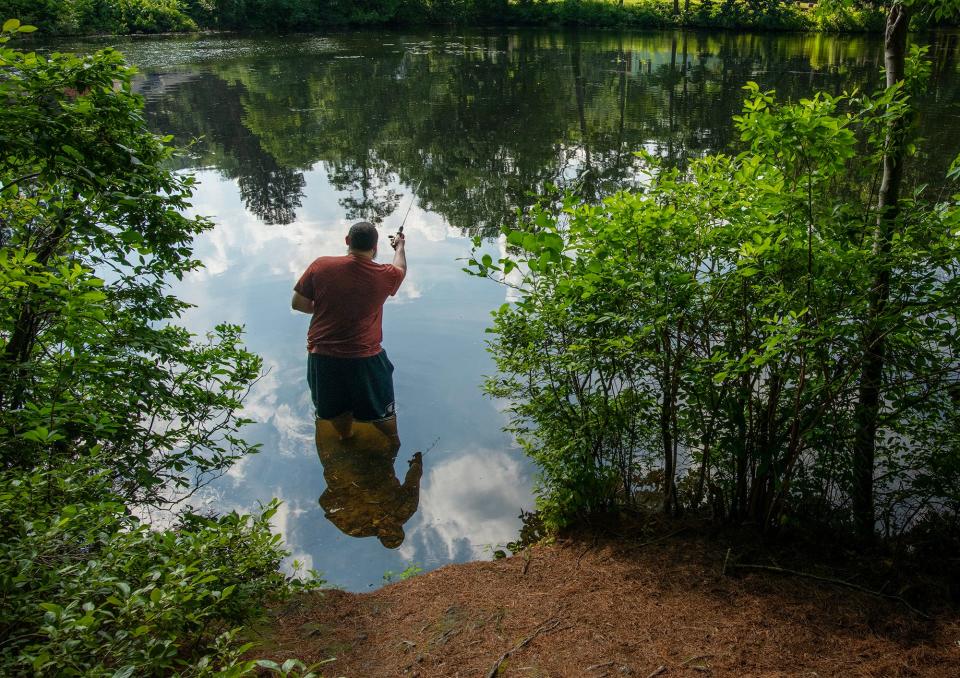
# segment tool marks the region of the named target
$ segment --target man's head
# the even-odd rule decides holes
[[[350,250],[356,252],[370,252],[375,253],[377,248],[378,234],[376,228],[371,222],[361,221],[352,225],[346,238],[346,243]]]
[[[395,549],[400,547],[406,537],[401,525],[384,522],[379,525],[378,538],[383,546],[390,549]]]

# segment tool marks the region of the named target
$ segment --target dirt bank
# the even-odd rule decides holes
[[[323,669],[326,676],[372,677],[389,676],[583,676],[587,677],[652,676],[901,676],[960,677],[960,617],[947,611],[928,619],[899,601],[789,574],[736,568],[712,542],[694,538],[647,541],[583,537],[536,548],[508,559],[449,566],[363,595],[332,590],[298,599],[276,610],[257,654],[281,660],[295,655],[309,662],[337,657]]]

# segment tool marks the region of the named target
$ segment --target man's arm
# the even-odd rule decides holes
[[[400,233],[390,237],[391,246],[395,249],[395,253],[392,265],[406,273],[407,267],[405,255],[405,239],[404,234]]]
[[[292,309],[308,314],[313,314],[314,310],[314,302],[310,299],[294,291],[291,303]]]

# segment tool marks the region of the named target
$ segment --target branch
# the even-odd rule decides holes
[[[521,649],[542,633],[554,630],[560,623],[560,619],[554,619],[552,623],[543,623],[533,633],[522,640],[512,648],[500,656],[500,657],[486,674],[486,678],[496,678],[504,661],[505,661],[515,652]]]
[[[873,590],[844,580],[816,575],[809,573],[779,567],[753,564],[729,564],[728,568],[754,570],[787,574],[853,589],[877,597],[896,601],[901,603],[915,614],[925,619],[931,619],[931,617],[914,607],[902,597]]]
[[[4,192],[10,187],[18,184],[22,182],[37,178],[40,176],[40,172],[35,172],[29,174],[18,177],[10,181],[6,184],[0,187],[0,193]]]

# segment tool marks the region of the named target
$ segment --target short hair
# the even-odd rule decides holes
[[[359,251],[367,251],[375,249],[378,239],[378,233],[375,226],[371,223],[366,221],[361,221],[353,224],[350,229],[348,234],[350,239],[350,248]]]

